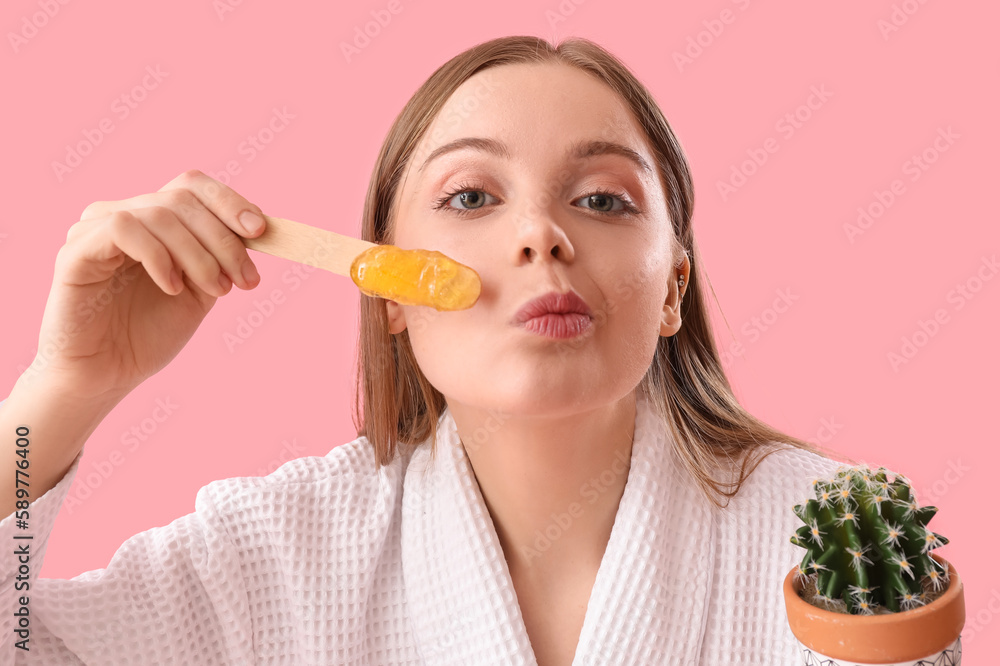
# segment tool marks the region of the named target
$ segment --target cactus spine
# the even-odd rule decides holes
[[[831,479],[818,479],[812,482],[816,497],[794,507],[794,512],[804,523],[789,540],[807,551],[799,566],[797,577],[815,580],[819,597],[829,605],[837,605],[834,600],[842,601],[850,614],[872,614],[880,605],[892,613],[924,605],[928,597],[923,586],[939,591],[948,583],[948,570],[927,554],[934,548],[947,544],[949,540],[925,527],[938,510],[933,506],[919,506],[914,497],[908,480],[881,467],[875,473],[864,463],[853,467],[841,466]],[[893,474],[895,480],[888,482],[886,474]]]

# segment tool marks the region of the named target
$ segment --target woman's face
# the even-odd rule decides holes
[[[653,357],[658,336],[674,334],[680,327],[677,274],[687,275],[688,263],[671,271],[670,221],[653,156],[629,110],[609,87],[581,70],[561,64],[517,64],[491,68],[474,75],[453,93],[426,133],[405,171],[392,243],[402,248],[437,250],[477,271],[483,283],[480,298],[471,309],[451,312],[387,301],[391,334],[408,329],[414,353],[423,372],[449,402],[527,415],[552,413],[561,407],[581,409],[621,399],[639,384]],[[571,338],[544,337],[511,322],[524,303],[552,290],[562,292],[573,290],[587,302],[594,315],[584,333]],[[617,151],[593,150],[581,155],[578,148],[591,142],[618,144],[632,150],[649,169]],[[437,149],[459,139],[489,140],[498,150],[467,147],[435,153]]]

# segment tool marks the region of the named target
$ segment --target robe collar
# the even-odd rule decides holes
[[[647,398],[637,391],[635,428],[629,473],[610,537],[592,589],[573,665],[659,663],[698,664],[705,627],[714,565],[716,508],[703,494],[673,455],[670,432],[652,409]],[[414,450],[404,477],[401,537],[403,579],[412,629],[427,664],[475,664],[536,665],[535,659],[500,542],[450,410],[446,407],[438,422],[437,451],[432,461],[427,441]]]

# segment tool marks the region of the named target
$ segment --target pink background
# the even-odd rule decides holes
[[[963,636],[972,665],[999,651],[1000,571],[996,565],[996,402],[999,279],[988,262],[1000,249],[997,211],[998,9],[994,3],[861,0],[837,4],[714,0],[708,3],[669,3],[660,10],[637,0],[475,3],[397,0],[402,9],[348,62],[341,50],[388,2],[325,3],[206,0],[167,3],[71,2],[47,19],[38,0],[11,0],[2,9],[5,153],[0,255],[4,318],[0,379],[3,396],[32,358],[57,251],[87,203],[152,192],[189,167],[217,175],[232,160],[240,168],[229,183],[269,213],[356,236],[368,178],[383,136],[409,96],[438,66],[472,44],[506,34],[534,34],[554,41],[573,35],[591,38],[621,57],[654,93],[689,156],[696,185],[695,228],[704,264],[730,328],[716,315],[719,345],[744,347],[726,363],[741,400],[757,415],[792,434],[909,475],[921,501],[942,509],[930,526],[953,541],[939,552],[956,565],[966,585],[968,619]],[[223,297],[176,361],[123,400],[88,441],[79,474],[53,532],[41,576],[66,577],[104,566],[127,537],[192,511],[197,490],[213,479],[268,473],[290,457],[321,455],[356,436],[350,419],[359,292],[346,278],[316,271],[297,281],[290,262],[252,252],[263,278],[257,289]],[[230,351],[223,339],[277,290],[283,300],[243,344]],[[114,126],[72,172],[57,176],[52,165],[106,120]],[[893,202],[851,241],[845,229],[898,182]],[[240,144],[268,127],[277,110],[289,117],[253,160]],[[762,151],[768,159],[724,198],[717,185]],[[888,354],[902,352],[905,338],[920,344],[913,358],[893,369]],[[947,318],[930,337],[920,331],[939,309]],[[772,309],[780,291],[795,299],[782,313]],[[146,432],[134,447],[123,439],[132,427]],[[141,90],[148,67],[164,73]],[[157,401],[176,405],[160,423]],[[926,153],[926,170],[915,170],[913,158]],[[136,101],[125,117],[120,96]],[[120,466],[108,463],[115,449],[123,454]],[[798,112],[797,128],[781,120]],[[951,143],[935,139],[950,127]],[[10,34],[31,35],[14,45]]]

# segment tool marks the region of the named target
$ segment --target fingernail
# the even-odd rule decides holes
[[[253,234],[257,232],[264,224],[263,220],[259,215],[252,211],[247,210],[240,213],[239,218],[240,223],[248,233]]]
[[[252,262],[247,261],[242,268],[242,275],[247,283],[251,284],[259,279],[259,275]]]

